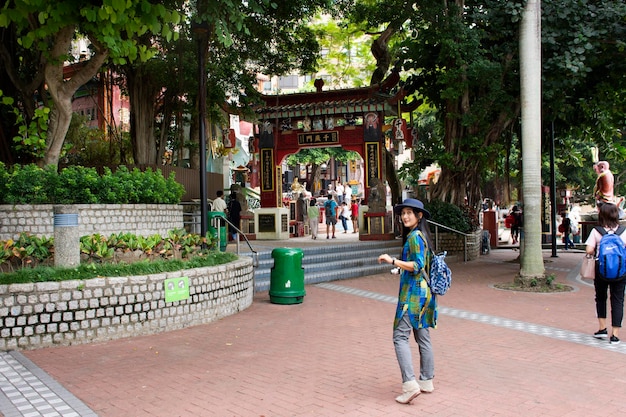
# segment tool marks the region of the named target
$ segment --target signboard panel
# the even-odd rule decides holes
[[[272,233],[276,232],[276,227],[275,222],[276,216],[273,214],[258,214],[258,229],[259,233]]]
[[[188,277],[179,277],[175,278],[166,279],[164,282],[165,302],[168,303],[172,302],[185,300],[190,297],[189,292],[189,281]]]
[[[338,131],[313,131],[315,132],[298,133],[298,146],[314,146],[332,144],[338,144],[339,140]]]
[[[366,186],[371,188],[371,179],[376,178],[380,178],[380,169],[379,146],[379,142],[370,142],[365,144],[365,148],[366,176]]]

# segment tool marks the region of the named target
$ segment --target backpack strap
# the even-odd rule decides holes
[[[614,234],[619,236],[620,235],[626,230],[626,227],[622,226],[624,225],[619,225]],[[601,235],[602,236],[606,235],[608,232],[603,228],[605,227],[597,226],[595,228]]]
[[[422,269],[422,270],[425,274],[428,280],[429,283],[430,281],[429,276],[431,261],[432,261],[432,257],[434,254],[430,249],[428,245],[428,241],[424,235],[421,230],[418,229],[416,233],[418,234],[423,241],[426,249],[424,256],[425,265]]]

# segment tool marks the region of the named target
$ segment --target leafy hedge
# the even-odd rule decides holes
[[[476,226],[472,220],[470,213],[465,212],[459,207],[453,204],[441,201],[424,202],[425,207],[431,214],[431,220],[438,223],[464,233],[469,233],[476,230]]]
[[[35,165],[14,165],[10,169],[0,162],[0,204],[179,204],[185,191],[183,186],[175,181],[174,172],[166,179],[160,170],[154,171],[150,169],[141,172],[137,167],[130,171],[126,166],[120,166],[114,173],[107,167],[101,176],[95,169],[77,166],[67,167],[58,172],[53,167],[41,168]]]

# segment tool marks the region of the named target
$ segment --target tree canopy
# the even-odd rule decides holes
[[[414,1],[368,1],[355,1],[352,19],[370,32],[378,31],[381,42],[379,68],[394,66],[402,69],[406,91],[425,100],[436,112],[436,118],[442,129],[432,129],[435,134],[420,137],[419,151],[412,163],[422,169],[435,159],[442,167],[441,179],[431,190],[432,198],[446,200],[461,205],[466,197],[473,206],[480,202],[482,186],[488,173],[519,170],[518,161],[511,160],[511,145],[518,144],[520,107],[519,88],[519,23],[525,2],[493,0],[481,1],[459,0],[446,2]],[[624,1],[544,0],[542,30],[543,63],[544,121],[555,120],[560,137],[574,137],[575,132],[595,132],[594,137],[585,137],[588,147],[601,141],[599,135],[614,135],[626,113],[624,103],[625,74],[623,45],[626,12]],[[588,157],[582,148],[577,159],[581,164]]]
[[[4,95],[11,95],[29,123],[40,103],[29,98],[37,96],[51,107],[47,139],[37,154],[42,165],[57,165],[71,117],[71,97],[78,88],[94,76],[103,66],[123,68],[130,74],[142,77],[138,82],[142,87],[155,86],[135,103],[135,112],[147,112],[149,118],[156,119],[155,108],[138,108],[149,99],[153,106],[159,97],[180,103],[187,97],[193,111],[198,86],[189,75],[195,72],[190,66],[197,61],[195,42],[197,33],[204,33],[207,38],[207,96],[211,104],[219,103],[222,107],[229,97],[236,103],[245,105],[247,96],[253,93],[256,73],[282,74],[295,68],[310,71],[314,68],[318,54],[317,42],[306,24],[319,8],[329,6],[331,0],[292,0],[281,2],[266,0],[239,1],[198,0],[195,4],[181,1],[154,2],[147,0],[105,0],[100,3],[86,3],[74,0],[18,0],[7,2],[0,12],[0,28],[3,38],[0,54],[8,79],[0,83]],[[152,124],[138,126],[152,132],[134,136],[140,138],[134,147],[137,162],[156,162],[156,149]],[[69,76],[62,71],[64,63],[73,59],[70,53],[70,43],[80,37],[88,38],[91,50]],[[153,65],[156,59],[167,63],[156,73],[143,65]],[[166,74],[186,77],[186,82],[175,83],[179,78],[169,77],[169,83],[161,77]],[[6,149],[12,132],[1,136]],[[3,126],[3,133],[9,131],[11,121]],[[168,94],[162,94],[167,87],[171,88]]]
[[[161,34],[167,38],[176,37],[172,26],[179,23],[181,17],[177,11],[169,9],[160,2],[154,3],[147,0],[105,0],[100,4],[92,4],[74,0],[57,1],[41,0],[14,0],[6,3],[0,14],[0,27],[7,36],[2,45],[3,50],[17,53],[17,60],[5,61],[7,73],[15,80],[20,79],[19,67],[23,65],[35,70],[30,73],[32,78],[22,83],[38,86],[39,97],[50,95],[50,119],[44,152],[40,161],[42,165],[57,165],[65,137],[71,121],[71,100],[77,89],[91,79],[107,61],[120,64],[131,61],[149,59],[153,53],[152,49],[137,42],[137,37],[146,33]],[[89,40],[91,50],[75,68],[71,75],[64,71],[65,62],[75,60],[70,53],[72,41],[81,36]],[[23,103],[33,105],[28,99],[24,99],[25,94],[33,92],[16,89]],[[23,57],[37,58],[37,62],[21,63]],[[32,52],[19,56],[20,52],[32,50],[38,51],[35,56]],[[38,81],[44,78],[46,89]]]

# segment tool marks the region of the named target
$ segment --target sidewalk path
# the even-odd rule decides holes
[[[218,322],[162,334],[89,345],[35,350],[20,353],[56,380],[100,417],[157,416],[240,416],[244,417],[317,416],[557,416],[624,415],[626,411],[626,342],[616,346],[595,339],[590,335],[597,330],[592,286],[576,278],[583,252],[559,252],[559,258],[551,258],[549,251],[544,252],[547,273],[554,273],[558,281],[577,287],[573,293],[535,294],[496,290],[492,284],[511,281],[519,269],[513,250],[496,250],[474,262],[453,264],[453,287],[440,301],[439,327],[432,332],[436,363],[435,393],[420,395],[410,406],[395,404],[394,397],[400,393],[401,382],[391,340],[397,277],[388,273],[309,286],[302,305],[271,305],[267,293],[256,294],[252,307]],[[412,344],[416,367],[419,363],[416,344]]]

